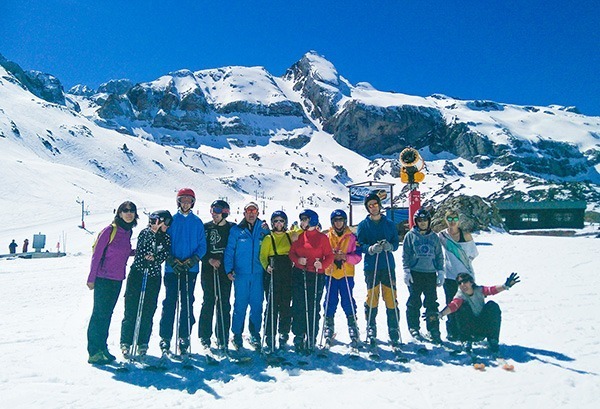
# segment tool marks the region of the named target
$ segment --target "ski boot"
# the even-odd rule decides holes
[[[331,344],[333,336],[334,336],[334,318],[332,315],[331,317],[327,316],[325,318],[323,335],[324,337],[325,344]]]
[[[256,351],[260,352],[261,348],[260,334],[251,334],[250,339],[249,341],[252,348]]]
[[[236,351],[238,351],[242,349],[243,347],[243,340],[241,334],[235,334],[232,340],[232,348]]]
[[[359,338],[360,336],[355,316],[349,315],[348,317],[347,315],[348,327],[349,335],[351,342],[351,346],[355,348],[357,348],[359,343]]]
[[[162,338],[159,343],[159,346],[161,350],[162,355],[169,355],[170,353],[170,340],[165,338]]]
[[[278,343],[279,349],[283,349],[282,350],[286,349],[289,336],[288,334],[280,333],[278,336]]]
[[[131,347],[129,344],[123,343],[120,346],[122,355],[125,360],[129,360],[131,359],[131,355],[130,350],[131,352]]]
[[[190,339],[188,338],[180,338],[179,343],[179,348],[180,354],[181,356],[188,355],[189,353],[190,343]]]

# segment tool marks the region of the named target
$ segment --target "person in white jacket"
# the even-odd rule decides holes
[[[472,236],[469,232],[464,231],[460,226],[460,218],[459,213],[455,210],[448,210],[445,215],[446,223],[448,227],[444,230],[438,233],[444,252],[445,280],[443,285],[446,304],[448,304],[452,301],[458,290],[457,276],[462,273],[468,273],[471,277],[475,278],[475,273],[471,262],[479,254]],[[454,316],[450,315],[446,323],[447,336],[448,340],[453,341],[458,339],[458,330],[456,320]]]

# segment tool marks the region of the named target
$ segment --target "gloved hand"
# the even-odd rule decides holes
[[[371,245],[368,249],[368,251],[370,255],[382,253],[380,252],[383,251],[383,247],[381,243],[378,242],[378,243]]]
[[[185,265],[188,269],[191,268],[199,263],[200,259],[197,255],[193,255],[184,262]]]
[[[382,246],[383,251],[388,252],[392,251],[393,249],[393,245],[386,240],[382,240],[380,243]]]
[[[506,280],[504,285],[505,289],[509,290],[509,289],[517,283],[520,282],[520,279],[516,272],[514,272],[510,274],[510,275]]]
[[[409,286],[413,283],[413,279],[410,270],[406,269],[405,271],[404,269],[404,281],[407,286]]]
[[[437,271],[436,279],[436,283],[437,287],[439,287],[443,286],[445,279],[445,275],[443,271]]]
[[[422,315],[422,318],[426,320],[424,321],[430,322],[434,322],[439,320],[439,313],[429,314],[426,312],[425,311]]]
[[[183,275],[187,273],[189,269],[188,268],[185,264],[175,264],[175,266],[173,266],[173,271],[174,269],[175,274],[179,275]]]
[[[334,263],[338,269],[341,269],[343,265],[344,261],[342,260],[334,260]]]

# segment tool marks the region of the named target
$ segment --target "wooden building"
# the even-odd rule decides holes
[[[545,229],[554,228],[584,228],[584,215],[586,208],[586,201],[548,201],[546,202],[497,202],[496,204],[507,230]]]

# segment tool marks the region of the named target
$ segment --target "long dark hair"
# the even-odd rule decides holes
[[[137,221],[139,218],[136,205],[130,201],[126,201],[121,203],[117,209],[113,222],[125,228],[129,227],[130,229],[137,226]],[[135,215],[134,219],[131,223],[127,223],[120,217],[120,213],[126,209],[132,209],[135,211]]]

